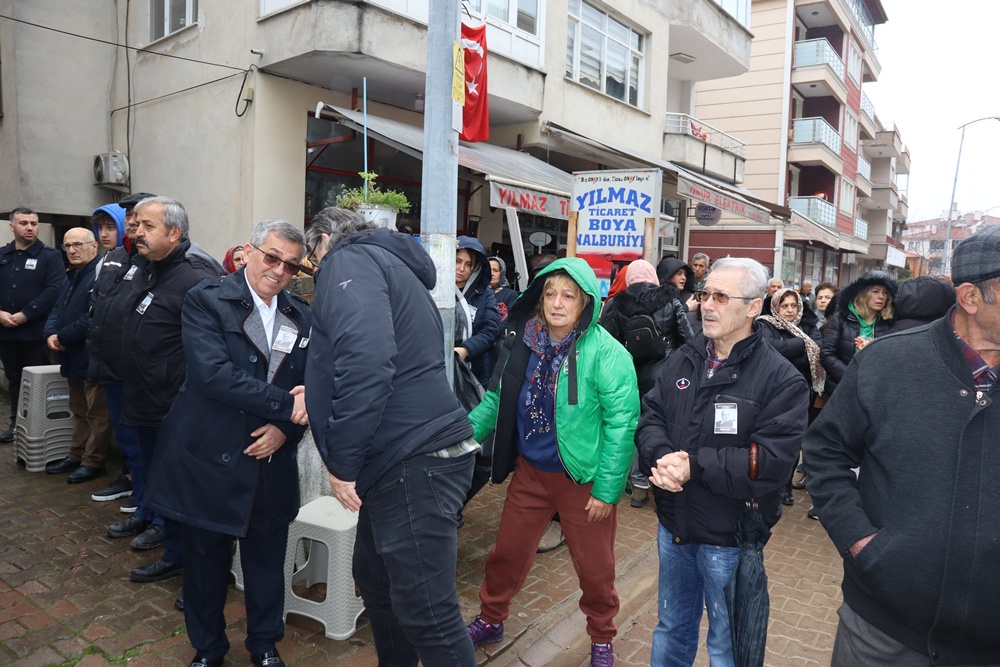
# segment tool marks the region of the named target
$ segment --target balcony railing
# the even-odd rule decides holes
[[[844,81],[845,71],[844,62],[827,39],[822,38],[795,42],[795,67],[803,67],[817,65],[827,65],[837,74],[838,80]]]
[[[665,132],[672,134],[686,134],[716,146],[723,150],[734,154],[742,158],[745,157],[745,145],[732,136],[687,114],[679,113],[666,113],[666,121]]]
[[[825,119],[817,117],[795,119],[793,125],[793,143],[822,143],[837,155],[841,153],[841,136]]]
[[[791,197],[789,200],[789,208],[796,211],[814,221],[830,228],[836,228],[836,207],[832,204],[824,199],[816,197]]]
[[[738,21],[742,25],[749,30],[750,26],[750,8],[751,0],[715,0],[715,2]]]
[[[845,0],[846,5],[851,9],[861,28],[860,32],[866,44],[873,54],[877,56],[878,48],[874,38],[874,22],[867,8],[862,0]]]
[[[854,236],[857,238],[866,240],[868,236],[868,221],[856,216],[854,223]]]
[[[893,180],[884,178],[880,178],[878,179],[869,179],[872,181],[873,187],[877,189],[886,188],[890,189],[898,193],[898,186]]]
[[[861,92],[861,109],[869,118],[878,129],[881,129],[873,104],[864,92]]]
[[[859,155],[858,158],[857,173],[865,178],[870,181],[872,180],[871,165],[869,161],[863,157]]]

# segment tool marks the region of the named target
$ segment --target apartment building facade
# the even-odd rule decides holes
[[[947,211],[937,218],[908,223],[902,235],[910,269],[913,276],[926,275],[951,275],[950,261],[957,245],[984,227],[1000,224],[1000,217],[992,216],[982,211],[973,212],[956,214],[949,228]],[[941,266],[946,245],[950,247],[945,266]]]
[[[753,0],[751,26],[755,35],[749,72],[738,77],[699,84],[696,115],[742,138],[746,144],[745,186],[764,199],[787,205],[786,216],[767,225],[751,225],[729,218],[710,228],[691,228],[690,252],[703,251],[714,257],[728,254],[752,256],[772,268],[773,273],[796,287],[804,280],[845,284],[871,267],[893,270],[906,264],[900,234],[907,216],[906,183],[911,160],[897,127],[880,121],[864,89],[881,75],[874,28],[888,20],[880,0]]]
[[[343,188],[359,184],[367,147],[368,170],[377,172],[381,183],[406,192],[414,206],[398,223],[419,231],[424,81],[428,0],[215,0],[153,0],[70,3],[1,1],[0,86],[4,108],[0,123],[0,211],[29,204],[58,229],[84,221],[91,210],[132,190],[176,196],[190,210],[193,238],[217,256],[246,237],[255,220],[277,217],[305,224]],[[557,252],[566,245],[570,171],[635,167],[661,167],[664,179],[657,253],[683,254],[690,184],[770,213],[740,188],[744,159],[730,137],[704,125],[693,113],[698,82],[744,73],[750,63],[750,0],[629,1],[609,3],[598,0],[473,0],[464,4],[463,21],[487,24],[491,138],[488,144],[461,144],[458,198],[458,232],[477,233],[488,249],[501,250],[514,244],[507,221],[517,219],[523,244],[535,251]],[[100,185],[95,183],[94,156],[110,159]],[[130,173],[124,177],[115,170],[125,159]],[[328,106],[319,119],[315,113],[318,101]]]

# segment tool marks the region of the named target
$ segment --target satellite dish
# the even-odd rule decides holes
[[[552,241],[552,236],[544,231],[536,231],[529,235],[528,240],[533,245],[540,248],[549,245]]]

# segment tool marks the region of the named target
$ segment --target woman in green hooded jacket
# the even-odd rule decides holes
[[[524,583],[541,537],[557,512],[583,590],[580,603],[592,641],[592,665],[614,665],[611,642],[617,631],[614,621],[619,605],[614,585],[617,508],[632,461],[640,405],[632,356],[597,323],[599,295],[595,273],[582,258],[558,259],[539,273],[511,308],[505,340],[486,397],[469,416],[479,442],[495,429],[491,480],[500,484],[513,471],[495,545],[487,558],[485,579],[480,592],[481,614],[467,627],[474,644],[495,643],[503,639],[503,621],[509,616],[510,601]]]

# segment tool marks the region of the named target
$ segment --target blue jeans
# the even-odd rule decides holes
[[[419,455],[388,470],[364,496],[359,514],[353,562],[353,575],[362,595],[371,624],[380,667],[416,667],[419,660],[424,667],[476,667],[475,651],[466,631],[457,596],[457,518],[470,487],[475,457],[469,454],[456,458],[441,458]]]
[[[734,663],[727,603],[725,597],[724,588],[737,564],[741,549],[734,547],[724,547],[700,544],[674,544],[672,534],[660,523],[658,534],[659,567],[658,624],[654,627],[650,667],[691,667],[696,656],[702,609],[707,607],[709,618],[707,644],[711,667],[733,667]]]
[[[129,475],[131,476],[134,494],[137,506],[137,512],[141,511],[144,494],[144,476],[137,429],[133,426],[121,423],[121,416],[123,408],[123,386],[119,384],[104,384],[107,406],[116,439],[126,461]]]

